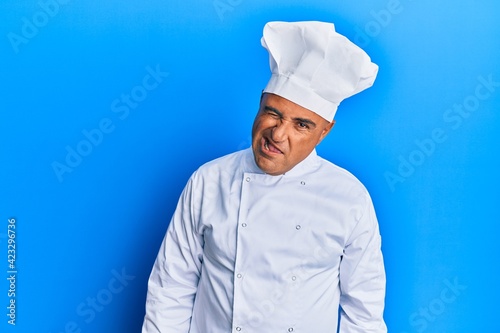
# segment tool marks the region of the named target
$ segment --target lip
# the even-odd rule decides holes
[[[261,150],[264,154],[269,155],[282,155],[283,153],[276,145],[272,144],[270,140],[264,137],[262,137],[261,142]]]

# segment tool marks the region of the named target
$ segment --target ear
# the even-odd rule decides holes
[[[335,123],[335,120],[330,121],[332,122],[327,123],[322,132],[319,139],[318,144],[324,139],[331,130],[333,127]]]

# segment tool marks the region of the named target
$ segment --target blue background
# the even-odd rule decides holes
[[[366,185],[374,200],[381,228],[388,281],[385,316],[390,332],[494,332],[497,328],[499,288],[498,283],[499,166],[500,52],[500,3],[494,0],[476,1],[385,0],[355,1],[232,0],[180,1],[38,1],[1,0],[0,5],[0,266],[5,277],[0,280],[0,328],[1,332],[139,332],[142,322],[148,275],[181,190],[190,174],[205,161],[249,146],[251,124],[269,74],[267,52],[259,45],[263,26],[270,20],[318,20],[334,22],[338,31],[363,47],[381,69],[373,87],[341,104],[335,129],[318,148],[320,155],[351,171]],[[7,219],[16,218],[17,265],[15,326],[8,325]],[[126,94],[133,97],[126,105]]]

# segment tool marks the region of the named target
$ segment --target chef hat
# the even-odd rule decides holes
[[[316,113],[331,122],[341,101],[371,86],[374,81],[378,71],[378,66],[370,61],[370,57],[361,49],[346,38],[336,32],[333,24],[315,21],[307,22],[270,22],[265,25],[261,42],[263,46],[268,50],[272,75],[264,91],[270,93],[276,94]]]

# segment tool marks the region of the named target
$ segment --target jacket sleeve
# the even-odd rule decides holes
[[[341,309],[340,316],[340,333],[387,333],[387,328],[383,318],[386,279],[381,248],[381,239],[377,220],[371,199],[367,194],[364,207],[350,236],[344,249],[344,253],[340,266],[340,287],[341,291],[340,302]]]
[[[203,247],[203,238],[197,227],[193,186],[193,176],[184,189],[172,218],[153,267],[148,283],[148,289],[146,303],[146,313],[141,333],[185,333],[189,332],[191,316],[201,270]]]

